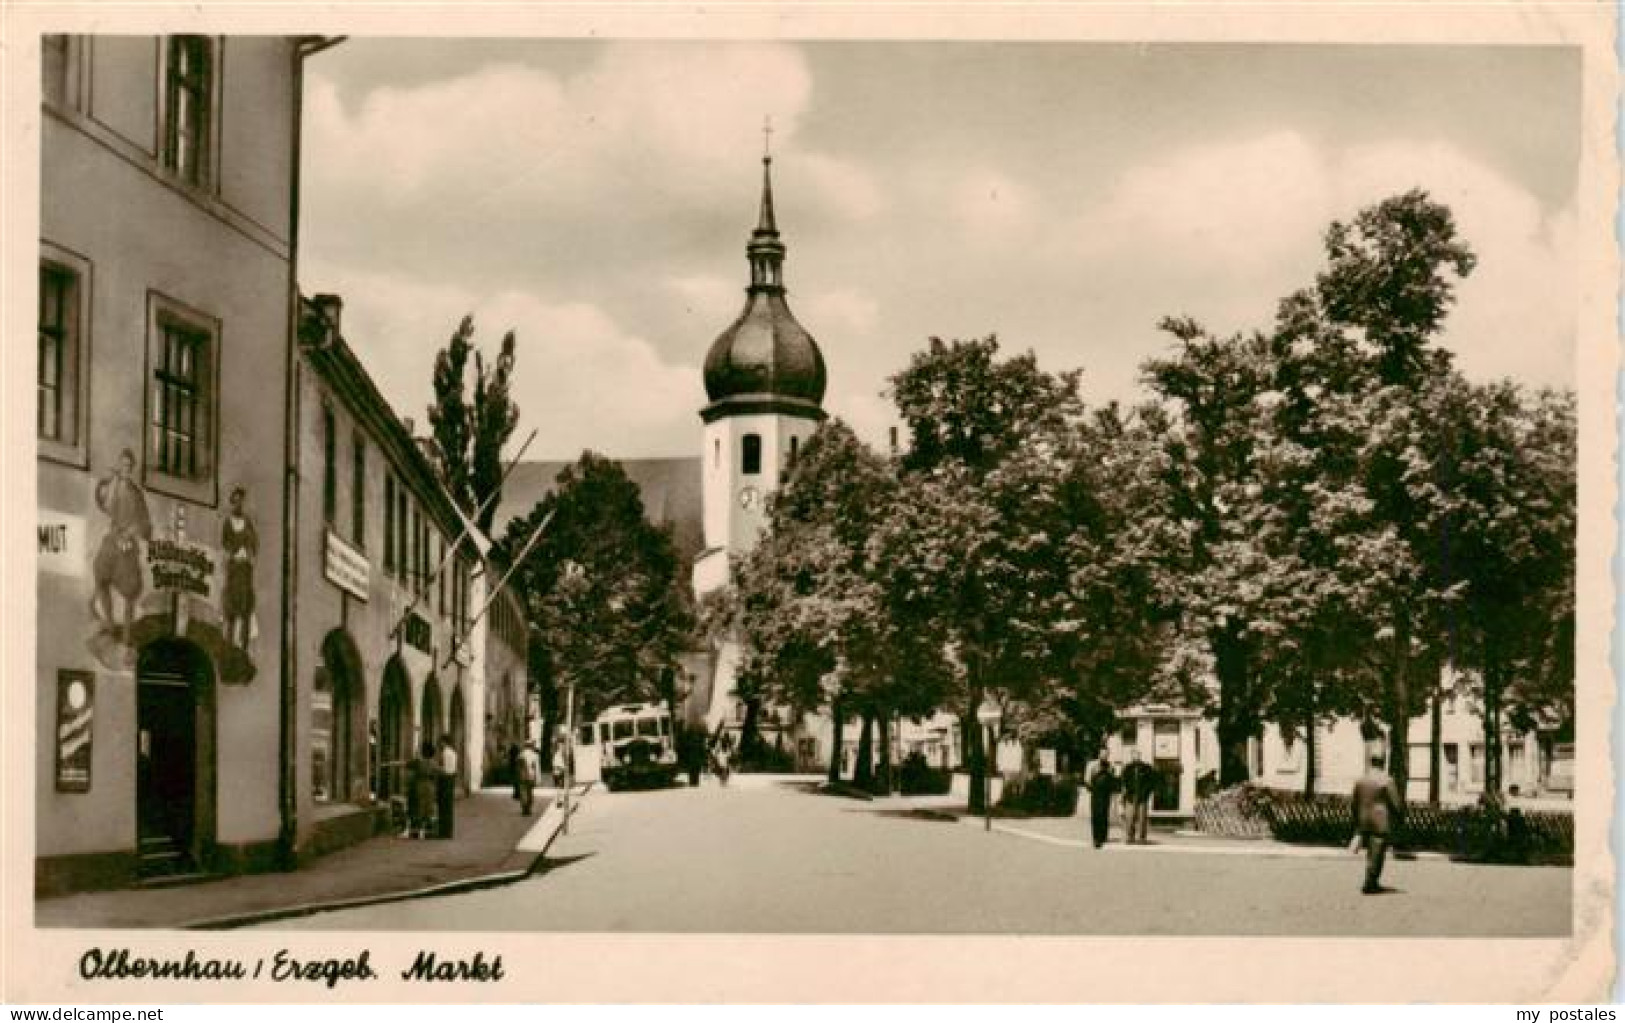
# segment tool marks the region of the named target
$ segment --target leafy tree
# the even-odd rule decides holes
[[[889,617],[922,651],[921,661],[941,665],[941,686],[960,723],[971,774],[971,805],[979,810],[987,767],[976,710],[989,696],[1020,712],[1034,707],[1064,671],[1065,636],[1057,624],[1066,621],[1071,603],[1067,543],[1077,425],[1083,413],[1076,371],[1052,374],[1041,370],[1031,352],[1000,360],[996,337],[984,339],[946,343],[936,338],[891,380],[891,393],[911,433],[896,511],[877,536]]]
[[[1382,653],[1383,708],[1393,755],[1389,768],[1402,792],[1408,781],[1408,724],[1418,707],[1417,671],[1439,659],[1430,648],[1448,592],[1445,571],[1439,566],[1443,467],[1429,455],[1437,450],[1437,404],[1447,396],[1448,354],[1431,346],[1454,299],[1454,283],[1472,273],[1477,259],[1458,235],[1450,209],[1416,189],[1361,211],[1351,224],[1333,223],[1326,236],[1327,268],[1317,278],[1315,297],[1329,324],[1352,332],[1373,365],[1372,382],[1351,395],[1361,423],[1355,431],[1369,438],[1359,467],[1365,496],[1371,501],[1376,531],[1364,546],[1365,562],[1376,572],[1367,591],[1383,605],[1368,607]]]
[[[914,677],[901,670],[910,645],[884,613],[872,541],[893,503],[895,480],[890,466],[862,444],[845,424],[837,420],[822,425],[804,446],[783,487],[771,500],[767,534],[736,566],[732,618],[742,640],[743,659],[737,677],[749,724],[764,702],[785,706],[798,713],[828,707],[835,722],[836,740],[831,752],[830,777],[839,778],[842,727],[849,713],[860,716],[871,739],[874,722],[906,704],[913,708],[924,702],[908,690]],[[860,751],[857,781],[867,783],[868,762]]]
[[[433,377],[435,400],[429,411],[437,463],[449,493],[464,512],[474,518],[479,528],[489,536],[500,495],[502,475],[501,452],[517,425],[520,410],[511,398],[511,379],[515,361],[515,334],[510,331],[504,336],[496,363],[488,370],[481,354],[473,346],[474,323],[471,316],[465,316],[445,347],[436,356]],[[471,399],[466,392],[466,368],[471,353],[475,363],[475,377]]]
[[[578,697],[578,719],[589,720],[610,705],[662,698],[693,625],[693,613],[684,596],[684,582],[669,532],[648,522],[638,490],[618,463],[586,451],[578,462],[561,472],[555,489],[542,498],[527,516],[513,520],[496,548],[497,557],[509,561],[525,551],[537,529],[543,532],[514,573],[513,584],[525,601],[544,706],[557,706],[557,691],[572,682]]]

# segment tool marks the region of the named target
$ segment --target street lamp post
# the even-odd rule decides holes
[[[575,705],[575,685],[573,677],[567,682],[566,707],[566,730],[567,753],[565,767],[564,789],[561,800],[561,808],[563,815],[561,830],[563,834],[568,835],[571,811],[570,800],[574,781],[576,732],[574,719]]]
[[[984,823],[984,830],[991,832],[991,810],[992,806],[991,783],[992,768],[996,761],[993,745],[993,738],[997,724],[1001,716],[1000,708],[992,700],[984,700],[977,710],[977,719],[984,731],[983,769]]]

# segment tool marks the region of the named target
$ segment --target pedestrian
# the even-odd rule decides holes
[[[1138,747],[1130,750],[1130,759],[1121,772],[1121,787],[1125,818],[1126,843],[1131,844],[1148,844],[1148,816],[1149,802],[1155,788],[1157,778],[1156,771],[1149,765],[1143,762]]]
[[[690,788],[698,788],[704,767],[704,757],[705,747],[703,735],[694,727],[685,727],[681,734],[682,762]]]
[[[540,760],[534,740],[527,742],[523,750],[516,755],[515,773],[517,790],[523,816],[531,816],[534,789],[540,775]]]
[[[435,763],[435,750],[432,742],[426,740],[420,745],[419,756],[408,764],[408,805],[409,825],[402,837],[426,839],[430,836],[433,824],[436,796],[436,780],[438,769]]]
[[[1084,785],[1090,792],[1091,828],[1094,847],[1099,849],[1106,843],[1109,831],[1112,798],[1118,787],[1118,778],[1110,762],[1108,750],[1102,746],[1098,759],[1090,764],[1085,773]]]
[[[520,746],[516,743],[510,743],[507,750],[508,775],[512,786],[512,798],[517,801],[521,799],[519,769],[519,761],[521,753]]]
[[[563,805],[564,793],[567,782],[568,759],[564,739],[559,738],[554,741],[551,763],[552,784],[556,796],[555,801],[557,805]]]
[[[1401,798],[1393,779],[1383,770],[1383,756],[1379,751],[1368,754],[1367,772],[1355,783],[1351,798],[1353,821],[1356,834],[1349,847],[1352,853],[1363,844],[1366,856],[1365,882],[1361,890],[1364,894],[1381,893],[1380,878],[1394,822],[1400,811]]]
[[[713,754],[713,767],[721,786],[727,786],[731,768],[731,742],[728,737],[724,735]]]
[[[437,765],[436,790],[438,829],[435,837],[448,840],[454,838],[454,821],[456,789],[459,767],[459,755],[449,735],[442,735]]]

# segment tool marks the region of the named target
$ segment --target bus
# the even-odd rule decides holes
[[[605,710],[593,722],[579,726],[574,744],[576,781],[602,781],[610,791],[639,788],[657,788],[674,785],[679,773],[672,718],[667,708],[659,702],[615,706]]]

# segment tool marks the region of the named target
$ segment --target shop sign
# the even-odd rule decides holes
[[[1153,758],[1158,759],[1180,759],[1180,738],[1179,727],[1177,723],[1156,722],[1154,733]]]
[[[183,540],[153,538],[147,545],[148,564],[154,589],[189,594],[205,599],[210,597],[215,567],[208,548]]]
[[[41,571],[79,577],[85,576],[89,560],[85,545],[86,522],[82,517],[43,510],[36,528],[38,565]]]
[[[366,602],[369,596],[370,564],[364,555],[330,529],[326,533],[324,573],[327,580],[361,601]]]
[[[57,791],[81,793],[90,791],[95,677],[90,672],[65,670],[58,673],[56,728],[56,773],[55,786]]]

